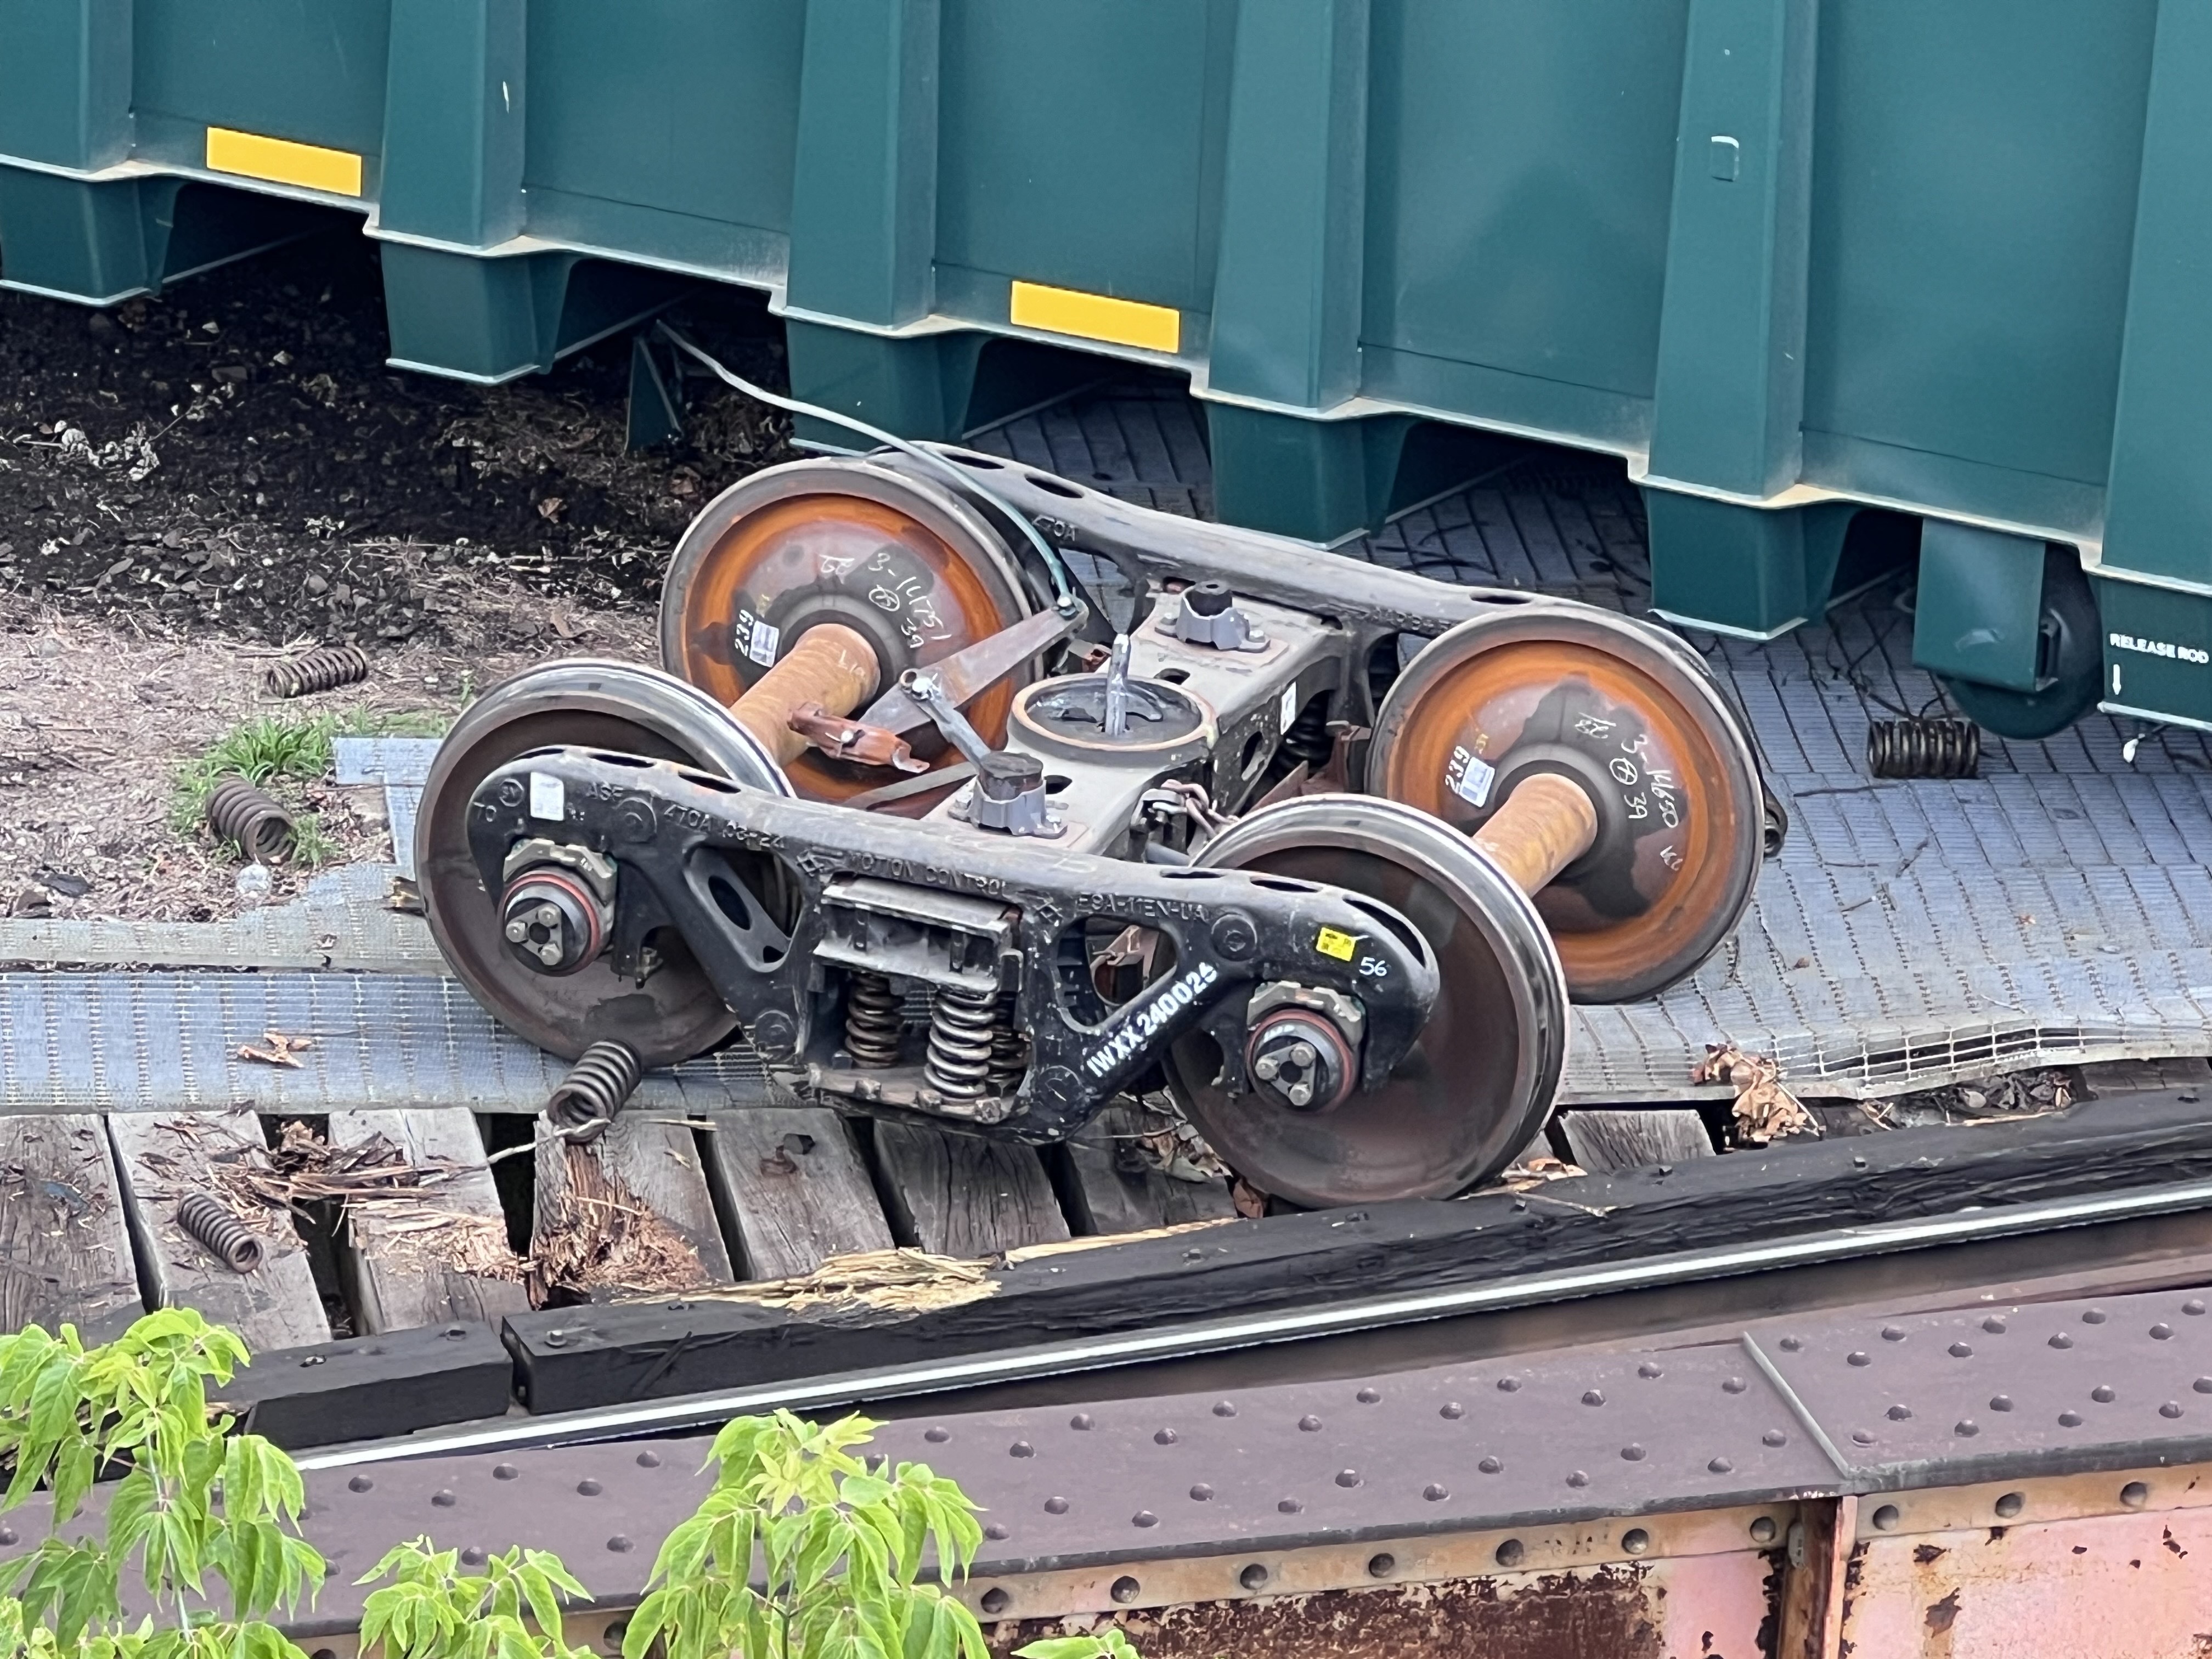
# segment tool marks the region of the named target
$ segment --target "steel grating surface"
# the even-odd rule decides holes
[[[406,1106],[462,1106],[482,1111],[537,1112],[567,1066],[502,1030],[457,980],[422,975],[276,972],[243,974],[0,973],[0,1113],[216,1109],[247,1102],[265,1112],[304,1114]],[[749,1048],[737,1045],[670,1071],[647,1074],[633,1099],[636,1106],[696,1111],[770,1102],[776,1093]],[[297,1070],[240,1060],[235,1050],[271,1030],[313,1040]]]
[[[2173,729],[2146,739],[2130,765],[2120,723],[2098,714],[2042,744],[1985,738],[1980,779],[1876,782],[1863,768],[1869,720],[1940,708],[1933,678],[1911,665],[1911,619],[1893,582],[1769,643],[1689,635],[1742,702],[1778,783],[1792,797],[1793,831],[1735,939],[1690,980],[1656,1000],[1618,1007],[1579,1009],[1562,1097],[1570,1102],[1689,1097],[1688,1069],[1707,1043],[1725,1040],[1775,1057],[1802,1093],[1869,1097],[1930,1086],[1993,1070],[2112,1059],[2212,1054],[2212,748],[2202,736]],[[1344,553],[1443,580],[1522,587],[1643,614],[1650,605],[1649,565],[1641,499],[1616,459],[1546,451],[1415,509]],[[1143,504],[1187,513],[1208,510],[1212,482],[1192,406],[1178,390],[1090,396],[977,434],[976,445]]]

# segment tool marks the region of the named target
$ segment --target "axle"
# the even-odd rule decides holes
[[[1539,773],[1522,781],[1472,839],[1531,898],[1594,845],[1599,826],[1597,811],[1586,790],[1569,778],[1553,773]]]

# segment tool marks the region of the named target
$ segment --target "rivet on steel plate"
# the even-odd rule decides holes
[[[1629,1529],[1623,1534],[1621,1541],[1623,1549],[1632,1555],[1641,1555],[1648,1552],[1650,1547],[1651,1541],[1648,1530],[1639,1528]]]
[[[442,1489],[433,1495],[431,1501],[434,1506],[444,1508],[454,1507],[458,1502],[456,1494],[451,1489]]]
[[[1947,1352],[1954,1358],[1962,1358],[1971,1357],[1973,1352],[1972,1346],[1963,1341],[1957,1341],[1950,1345]]]
[[[1870,1355],[1864,1351],[1854,1351],[1846,1355],[1846,1364],[1855,1367],[1863,1367],[1871,1364]]]
[[[1778,1534],[1778,1526],[1774,1519],[1765,1516],[1759,1516],[1753,1520],[1749,1526],[1749,1534],[1753,1540],[1760,1544],[1771,1543]]]
[[[1141,1583],[1135,1577],[1125,1575],[1116,1579],[1109,1588],[1109,1596],[1117,1602],[1124,1604],[1133,1601],[1141,1592]]]
[[[1873,1523],[1877,1529],[1887,1531],[1895,1529],[1901,1519],[1900,1510],[1895,1505],[1884,1504],[1875,1510],[1872,1517]]]
[[[1350,1488],[1358,1486],[1362,1480],[1357,1471],[1346,1468],[1339,1472],[1334,1478],[1335,1484],[1340,1487]]]
[[[1002,1587],[994,1586],[982,1594],[979,1603],[986,1613],[994,1616],[1003,1613],[1012,1603],[1011,1594]]]
[[[1364,1387],[1357,1392],[1355,1398],[1359,1403],[1372,1404],[1379,1402],[1382,1397],[1380,1391],[1371,1387]]]
[[[951,1431],[940,1425],[933,1425],[925,1431],[924,1438],[931,1443],[945,1443],[951,1439]],[[1081,1426],[1089,1426],[1087,1422]]]
[[[1490,1474],[1494,1474],[1502,1472],[1504,1466],[1502,1461],[1495,1456],[1486,1456],[1479,1462],[1478,1468],[1480,1473]]]
[[[1780,1340],[1779,1346],[1784,1352],[1799,1352],[1803,1346],[1802,1339],[1793,1336],[1784,1336]]]
[[[1656,1379],[1663,1375],[1662,1368],[1656,1362],[1645,1361],[1639,1364],[1637,1372],[1639,1377],[1648,1380]]]
[[[1213,1487],[1203,1482],[1193,1485],[1189,1489],[1188,1495],[1193,1501],[1204,1502],[1211,1500],[1215,1494]]]
[[[545,1346],[556,1348],[566,1346],[568,1339],[566,1332],[561,1329],[556,1328],[545,1332],[543,1340]]]
[[[1771,1429],[1762,1434],[1762,1443],[1771,1448],[1778,1448],[1786,1444],[1788,1438],[1786,1432],[1778,1429]]]
[[[443,1333],[444,1339],[455,1340],[465,1337],[467,1334],[467,1327],[455,1325],[446,1328]]]
[[[519,1478],[520,1471],[515,1466],[508,1463],[500,1463],[493,1468],[491,1474],[495,1480],[505,1481],[513,1480]]]
[[[985,1526],[983,1529],[985,1537],[992,1541],[1003,1542],[1010,1537],[1010,1528],[1001,1522],[994,1522]]]
[[[2183,1408],[2179,1401],[2170,1401],[2162,1404],[2160,1408],[2160,1416],[2169,1419],[2178,1419],[2184,1414]]]
[[[1972,1419],[1962,1419],[1954,1425],[1954,1435],[1963,1437],[1972,1437],[1979,1433],[1978,1425]]]
[[[1517,1566],[1524,1559],[1526,1549],[1519,1539],[1507,1539],[1499,1544],[1494,1553],[1493,1559],[1499,1566],[1510,1569]]]
[[[1395,1571],[1397,1564],[1394,1554],[1386,1552],[1377,1553],[1370,1558],[1367,1568],[1370,1576],[1378,1579],[1389,1577]]]
[[[1882,1339],[1888,1341],[1899,1342],[1906,1340],[1907,1333],[1901,1328],[1893,1325],[1884,1327],[1881,1333]]]
[[[469,1546],[461,1551],[459,1558],[461,1564],[469,1566],[480,1566],[487,1560],[487,1553],[479,1546]]]
[[[1620,1455],[1624,1461],[1633,1462],[1642,1462],[1646,1456],[1646,1449],[1639,1443],[1631,1443],[1621,1448]]]
[[[1988,1404],[1990,1410],[2002,1413],[2012,1411],[2014,1404],[2009,1395],[2000,1394],[1990,1397]]]
[[[2128,1508],[2142,1508],[2148,1503],[2150,1494],[2147,1484],[2142,1481],[2130,1481],[2119,1492],[2119,1501]]]
[[[1567,1475],[1565,1482],[1569,1486],[1578,1489],[1589,1486],[1589,1477],[1586,1472],[1577,1470],[1571,1472]]]
[[[1031,1443],[1024,1440],[1018,1440],[1011,1444],[1008,1449],[1008,1455],[1019,1459],[1033,1457],[1035,1454],[1035,1449]]]
[[[1448,1488],[1439,1484],[1431,1483],[1425,1487],[1422,1494],[1425,1501],[1436,1502],[1442,1501],[1449,1498],[1449,1494]]]
[[[1236,1406],[1231,1401],[1224,1400],[1215,1403],[1212,1409],[1212,1414],[1217,1417],[1224,1419],[1235,1417],[1237,1413]]]
[[[12,1527],[0,1528],[0,1546],[12,1546],[19,1541],[19,1534]]]
[[[2212,1376],[2199,1376],[2191,1385],[2193,1392],[2212,1395]]]
[[[2153,1340],[2169,1340],[2173,1334],[2172,1328],[2162,1322],[2151,1327],[2148,1333]]]
[[[1279,1511],[1285,1514],[1294,1514],[1301,1512],[1304,1506],[1301,1500],[1291,1497],[1279,1500],[1277,1506]]]
[[[2021,1514],[2027,1500],[2024,1493],[2015,1491],[2003,1493],[1995,1501],[1994,1511],[2000,1518],[2009,1519]]]
[[[1297,1426],[1303,1431],[1311,1432],[1319,1431],[1322,1425],[1322,1421],[1318,1417],[1309,1414],[1300,1419]]]
[[[1158,1524],[1158,1519],[1157,1515],[1148,1510],[1139,1510],[1132,1518],[1132,1524],[1140,1528],[1150,1528]]]
[[[1602,1407],[1605,1403],[1605,1397],[1601,1391],[1594,1389],[1584,1391],[1581,1397],[1581,1402],[1587,1407]]]
[[[650,1449],[639,1452],[635,1461],[640,1468],[654,1468],[661,1466],[662,1460],[657,1453]]]
[[[2090,1396],[2096,1403],[2110,1403],[2116,1399],[2116,1391],[2109,1385],[2100,1385],[2092,1389]]]
[[[1732,1460],[1723,1455],[1717,1455],[1710,1460],[1706,1467],[1710,1472],[1716,1474],[1729,1474],[1733,1468]]]
[[[1243,1567],[1239,1575],[1239,1583],[1249,1592],[1256,1592],[1267,1584],[1270,1577],[1268,1569],[1261,1563],[1251,1563]]]
[[[2073,1345],[2073,1340],[2068,1333],[2059,1332],[2052,1334],[2048,1340],[2048,1346],[2054,1349],[2063,1350],[2070,1348]]]
[[[1448,1401],[1439,1408],[1439,1416],[1447,1419],[1457,1420],[1465,1415],[1465,1407],[1458,1401]]]
[[[2102,1309],[2090,1308],[2083,1311],[2081,1316],[2082,1323],[2094,1325],[2105,1323],[2108,1316]]]
[[[1094,1425],[1095,1419],[1088,1413],[1078,1413],[1069,1419],[1069,1429],[1080,1431],[1091,1430]],[[936,1434],[943,1431],[932,1431]]]
[[[575,1489],[579,1495],[588,1497],[593,1497],[600,1494],[603,1490],[602,1484],[598,1480],[588,1477],[577,1483]]]
[[[1851,1431],[1850,1438],[1854,1443],[1862,1446],[1871,1446],[1875,1443],[1876,1437],[1871,1431],[1863,1429]]]
[[[1163,1446],[1171,1445],[1177,1443],[1178,1437],[1176,1431],[1170,1427],[1164,1427],[1155,1432],[1153,1437],[1155,1443]]]
[[[1993,1316],[1984,1319],[1982,1322],[1981,1328],[1986,1333],[1993,1334],[2002,1334],[2008,1329],[2006,1321],[2000,1317]]]
[[[1744,1393],[1747,1386],[1747,1381],[1741,1377],[1732,1376],[1724,1380],[1721,1386],[1723,1391],[1734,1395],[1739,1395]]]
[[[2061,1426],[2070,1428],[2080,1426],[2083,1420],[2081,1414],[2069,1409],[2061,1413],[2057,1420]]]
[[[2195,1316],[2204,1315],[2207,1304],[2202,1300],[2193,1298],[2184,1303],[2181,1309],[2185,1315]]]
[[[1886,1413],[1889,1419],[1894,1421],[1910,1420],[1913,1413],[1908,1406],[1899,1402],[1889,1407]]]
[[[1508,1393],[1517,1391],[1521,1385],[1518,1379],[1510,1376],[1499,1377],[1496,1386],[1499,1391]]]
[[[1067,1513],[1070,1507],[1069,1501],[1063,1496],[1055,1495],[1048,1498],[1043,1507],[1048,1513],[1057,1516]]]
[[[365,1474],[356,1474],[348,1481],[348,1490],[357,1493],[369,1492],[374,1485],[373,1478]]]

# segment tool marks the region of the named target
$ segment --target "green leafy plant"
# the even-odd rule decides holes
[[[262,715],[235,726],[180,769],[171,807],[172,826],[186,834],[196,830],[215,784],[223,776],[238,775],[263,787],[277,781],[313,781],[331,769],[337,722],[331,715],[301,716],[273,714]]]
[[[566,1644],[561,1606],[563,1598],[584,1599],[589,1594],[553,1553],[517,1547],[487,1559],[482,1573],[462,1574],[455,1552],[435,1552],[426,1536],[392,1549],[361,1583],[391,1577],[395,1582],[371,1592],[365,1602],[361,1638],[363,1650],[380,1649],[385,1659],[592,1659],[589,1650]]]
[[[232,1419],[208,1407],[207,1384],[227,1382],[246,1354],[238,1338],[187,1308],[148,1314],[116,1341],[88,1351],[69,1325],[54,1336],[35,1324],[0,1339],[0,1455],[11,1468],[0,1509],[18,1509],[43,1490],[52,1509],[49,1532],[36,1548],[0,1565],[0,1653],[103,1659],[300,1659],[300,1650],[265,1620],[271,1613],[293,1613],[322,1583],[325,1563],[297,1532],[303,1486],[291,1459],[259,1436],[230,1433]],[[118,1470],[100,1526],[76,1525],[97,1474]],[[135,1563],[155,1613],[130,1621],[120,1607],[122,1574]]]
[[[928,1548],[946,1585],[963,1577],[982,1539],[975,1508],[952,1481],[915,1462],[875,1474],[852,1449],[866,1442],[877,1425],[856,1415],[819,1427],[781,1410],[771,1417],[737,1419],[720,1431],[709,1456],[719,1466],[715,1486],[692,1517],[677,1527],[659,1550],[647,1593],[624,1635],[623,1659],[641,1659],[659,1641],[668,1659],[987,1659],[988,1650],[974,1615],[938,1584],[917,1582]]]
[[[1110,1627],[1102,1632],[1038,1640],[1015,1650],[1018,1659],[1140,1659],[1138,1650],[1120,1629]]]

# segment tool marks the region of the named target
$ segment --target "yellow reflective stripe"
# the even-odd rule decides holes
[[[1172,354],[1179,349],[1180,316],[1174,308],[1015,280],[1012,284],[1010,314],[1013,325]]]
[[[359,155],[258,135],[211,126],[206,130],[206,167],[213,170],[359,198],[362,191],[362,162]]]

